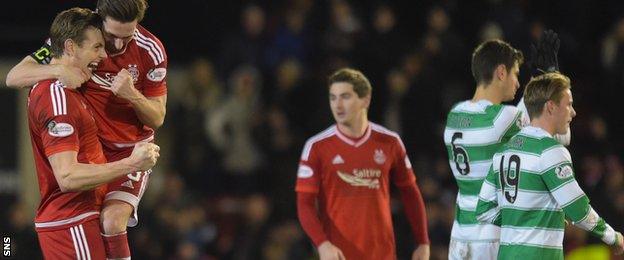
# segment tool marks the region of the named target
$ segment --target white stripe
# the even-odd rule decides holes
[[[352,141],[351,139],[343,135],[337,128],[337,125],[336,128],[336,135],[344,142],[355,147],[358,147],[365,143],[370,137],[372,132],[371,129],[372,127],[369,125],[366,130],[365,134],[364,135],[357,143]]]
[[[164,61],[164,57],[163,52],[160,47],[155,40],[152,39],[147,37],[144,35],[138,30],[134,31],[136,32],[139,39],[140,39],[147,44],[151,45],[152,48],[154,48],[155,53],[159,59],[160,62]]]
[[[63,87],[58,87],[61,94],[62,110],[63,115],[67,115],[67,104],[66,95]]]
[[[301,156],[301,160],[308,161],[309,157],[313,144],[322,140],[328,138],[336,134],[336,129],[335,125],[332,125],[332,126],[320,133],[314,136],[307,140],[305,145]]]
[[[564,146],[558,145],[546,150],[542,154],[541,159],[543,163],[542,167],[542,171],[546,170],[554,166],[562,163],[567,162],[571,163],[571,157],[568,150]]]
[[[575,179],[565,184],[552,191],[552,195],[562,208],[566,206],[570,203],[574,201],[584,195],[584,193]]]
[[[389,135],[395,137],[398,141],[404,152],[406,149],[400,137],[397,133],[390,130],[380,125],[370,122],[368,122],[372,125],[372,129],[383,134]]]
[[[46,222],[37,222],[35,223],[35,227],[39,228],[43,228],[59,226],[74,223],[79,221],[90,216],[99,214],[99,212],[95,212],[93,211],[91,212],[87,212],[71,218],[62,220]]]
[[[154,139],[154,137],[153,135],[149,136],[149,137],[137,142],[133,143],[113,143],[114,146],[118,148],[126,148],[133,147],[137,144],[141,143],[150,142]]]
[[[83,225],[79,225],[80,235],[81,233],[82,240],[84,243],[84,247],[86,251],[86,258],[87,260],[91,260],[90,253],[90,251],[86,236],[85,235]]]
[[[525,228],[504,226],[501,229],[501,234],[500,238],[501,244],[521,244],[539,246],[562,249],[563,240],[564,234],[564,230],[555,230],[541,229],[530,227]]]
[[[76,256],[77,260],[79,260],[81,259],[79,251],[79,248],[76,235],[74,231],[74,227],[72,227],[71,226],[70,231],[72,238],[76,254]]]
[[[64,115],[63,104],[61,90],[60,91],[59,87],[54,87],[56,102],[57,100],[57,105],[58,115]]]
[[[492,126],[472,129],[457,129],[446,127],[444,133],[444,141],[447,146],[451,144],[452,137],[455,132],[463,132],[463,137],[454,141],[455,145],[472,146],[479,146],[499,143],[505,133],[513,123],[515,125],[515,120],[519,112],[515,107],[509,106],[504,106],[493,121]]]
[[[464,195],[463,195],[459,193],[458,194],[456,202],[460,209],[470,211],[475,211],[478,201],[478,196]]]
[[[152,59],[155,65],[158,65],[160,63],[156,57],[155,57],[153,53],[150,49],[150,47],[139,41],[138,38],[135,38],[137,45],[143,48],[144,50],[145,48]]]
[[[56,100],[56,97],[54,89],[55,89],[54,85],[52,83],[49,88],[50,90],[51,101],[53,108],[53,112],[54,116],[57,116],[59,114],[58,111]]]
[[[501,196],[501,200],[499,201],[499,205],[504,208],[509,208],[525,210],[542,210],[557,211],[561,210],[561,207],[548,192],[539,192],[522,190],[518,190],[518,195],[517,193],[516,199],[513,204],[509,202]]]
[[[80,248],[80,252],[82,256],[83,259],[87,260],[87,258],[84,247],[85,247],[82,236],[80,234],[78,227],[76,226],[77,227],[73,227],[76,234],[78,243]]]
[[[470,168],[470,172],[468,175],[464,175],[460,174],[453,160],[449,160],[449,164],[453,174],[456,179],[461,180],[482,180],[486,178],[490,167],[493,161],[489,160],[485,161],[469,162]]]
[[[496,192],[500,191],[500,189],[496,189],[495,184],[493,184],[488,181],[484,181],[481,188],[478,198],[484,201],[491,202],[497,202],[497,197]]]
[[[112,86],[112,83],[108,81],[96,74],[93,74],[91,78],[94,82],[108,89]]]
[[[451,238],[456,240],[465,241],[483,241],[485,240],[498,241],[500,236],[500,227],[490,224],[461,225],[455,220],[452,227]]]

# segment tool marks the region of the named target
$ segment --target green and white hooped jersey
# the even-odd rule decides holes
[[[488,101],[482,100],[475,102],[469,100],[457,103],[448,114],[446,127],[444,133],[444,140],[447,150],[450,167],[458,185],[459,189],[456,201],[455,218],[451,236],[454,240],[478,242],[476,241],[490,242],[499,240],[499,227],[489,224],[483,224],[478,222],[475,216],[475,211],[482,182],[486,177],[491,164],[494,153],[515,134],[521,129],[521,114],[516,107],[505,105],[495,105]]]
[[[589,200],[576,181],[570,155],[567,149],[541,128],[527,126],[509,140],[493,157],[492,165],[480,192],[476,212],[477,220],[501,226],[499,254],[498,259],[522,258],[527,259],[563,259],[562,245],[564,236],[565,218],[569,219],[573,224],[601,238],[606,244],[615,243],[615,231],[589,206]]]

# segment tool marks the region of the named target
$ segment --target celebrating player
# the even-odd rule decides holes
[[[576,113],[572,106],[573,102],[569,78],[559,73],[548,73],[532,79],[526,87],[524,97],[531,123],[517,134],[494,155],[492,165],[480,191],[476,214],[477,220],[501,226],[500,245],[497,259],[563,259],[563,242],[566,217],[574,225],[588,231],[613,247],[618,255],[624,250],[624,243],[621,233],[615,231],[590,207],[588,198],[576,182],[570,154],[567,149],[552,137],[556,134],[565,134],[569,129],[569,124]]]
[[[164,48],[159,40],[139,24],[148,5],[144,0],[98,0],[96,9],[102,20],[103,35],[108,58],[101,61],[93,73],[88,68],[76,68],[62,64],[49,64],[50,50],[49,43],[23,60],[11,70],[7,76],[7,86],[21,87],[30,86],[40,80],[57,77],[64,86],[74,88],[84,84],[80,91],[85,100],[85,104],[91,108],[99,130],[98,135],[104,149],[104,153],[108,161],[117,161],[130,155],[135,144],[153,141],[155,129],[161,126],[164,120],[167,88],[165,83],[167,58]],[[134,226],[138,223],[137,208],[142,195],[144,193],[151,170],[134,172],[133,171],[109,184],[106,193],[101,217],[108,258],[126,258],[130,257],[126,231],[126,226]]]
[[[500,229],[495,225],[479,223],[475,217],[475,210],[481,185],[488,172],[494,152],[512,136],[520,130],[521,124],[521,112],[514,106],[502,105],[501,102],[512,100],[519,86],[518,78],[519,68],[523,61],[522,53],[503,41],[497,40],[491,40],[483,43],[476,48],[472,55],[472,73],[478,85],[472,100],[463,101],[454,106],[448,115],[444,138],[449,157],[449,162],[454,176],[459,187],[456,203],[455,218],[453,225],[449,250],[449,259],[496,259]]]
[[[158,146],[146,143],[136,145],[129,158],[125,158],[112,163],[106,163],[102,148],[97,136],[97,128],[91,112],[85,105],[83,97],[76,90],[64,89],[62,83],[54,78],[41,81],[32,88],[28,100],[28,116],[30,132],[40,189],[41,200],[35,220],[35,224],[43,254],[46,259],[105,259],[105,251],[98,219],[100,213],[96,203],[96,193],[93,189],[99,185],[107,183],[130,172],[149,169],[154,165],[158,156]],[[89,64],[96,64],[106,57],[102,35],[99,28],[101,21],[98,16],[87,9],[74,8],[58,14],[51,27],[50,36],[52,58],[51,63],[85,70]]]
[[[424,202],[415,181],[415,177],[404,146],[399,136],[383,127],[368,121],[367,113],[371,100],[371,86],[368,80],[361,72],[351,69],[340,69],[329,78],[329,102],[336,124],[308,140],[304,147],[299,167],[296,185],[298,213],[300,223],[317,248],[321,259],[396,259],[395,246],[390,207],[390,182],[394,183],[401,192],[401,198],[417,244],[411,259],[429,259],[429,243]]]

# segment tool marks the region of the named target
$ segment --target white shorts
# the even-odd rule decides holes
[[[451,260],[493,260],[497,259],[498,252],[499,246],[499,242],[493,242],[487,241],[481,242],[465,241],[461,241],[455,240],[451,237],[449,248],[449,252],[448,259]]]

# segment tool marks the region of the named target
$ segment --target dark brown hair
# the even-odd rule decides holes
[[[132,22],[136,20],[139,22],[143,19],[146,10],[148,6],[146,0],[98,0],[96,10],[99,15],[105,20],[107,16],[119,22],[126,23]]]
[[[99,16],[88,9],[75,7],[61,12],[55,18],[50,29],[51,52],[53,57],[58,58],[62,56],[64,51],[64,45],[66,40],[70,39],[81,47],[86,37],[85,31],[90,28],[95,28],[99,29],[101,25],[101,20]]]
[[[354,92],[361,98],[371,94],[372,88],[369,80],[365,77],[363,73],[357,70],[349,68],[344,68],[338,70],[331,75],[328,79],[328,85],[330,88],[333,83],[344,82],[352,84]]]
[[[514,48],[506,42],[499,40],[488,40],[476,47],[472,54],[472,59],[471,66],[472,74],[478,86],[481,84],[487,85],[492,82],[494,70],[501,64],[505,65],[508,72],[510,72],[516,62],[520,66],[523,62],[524,58],[522,52]]]

